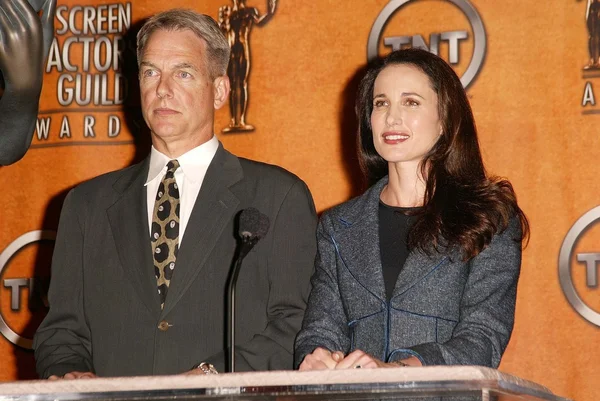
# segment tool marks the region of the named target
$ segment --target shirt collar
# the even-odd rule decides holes
[[[219,144],[217,137],[213,135],[210,140],[190,150],[179,157],[177,159],[186,178],[194,182],[201,180],[204,176],[218,148]],[[149,170],[145,186],[158,177],[162,177],[162,174],[171,158],[157,150],[153,145],[151,149]]]

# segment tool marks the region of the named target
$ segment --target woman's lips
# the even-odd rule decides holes
[[[410,136],[406,134],[397,132],[387,132],[382,135],[385,144],[396,144],[401,143],[407,140]]]

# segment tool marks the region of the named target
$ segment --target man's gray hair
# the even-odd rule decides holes
[[[147,42],[152,33],[158,30],[176,31],[189,29],[206,43],[207,54],[206,61],[208,71],[212,79],[226,74],[230,55],[230,47],[224,35],[215,20],[210,16],[198,13],[194,11],[185,9],[173,9],[156,14],[148,19],[137,34],[137,50],[138,68],[141,62]]]

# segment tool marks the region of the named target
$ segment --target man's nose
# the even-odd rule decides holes
[[[160,80],[156,89],[157,97],[161,99],[166,98],[171,98],[172,96],[171,78],[167,76],[161,76]]]

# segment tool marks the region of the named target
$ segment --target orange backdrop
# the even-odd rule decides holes
[[[600,70],[584,69],[590,59],[585,1],[567,0],[530,1],[436,0],[304,1],[279,0],[273,20],[252,29],[250,39],[251,56],[250,97],[247,120],[257,128],[251,133],[221,134],[230,117],[227,106],[218,112],[214,129],[225,146],[238,155],[281,165],[300,176],[310,187],[319,212],[348,199],[362,189],[355,156],[353,104],[358,72],[367,60],[367,43],[372,28],[385,7],[397,7],[387,20],[377,43],[379,54],[391,51],[384,41],[400,43],[403,37],[419,35],[429,44],[439,38],[439,52],[462,76],[477,55],[476,42],[483,39],[473,28],[478,19],[485,28],[485,56],[467,90],[477,121],[485,161],[489,172],[508,178],[514,185],[521,205],[531,222],[532,238],[525,251],[519,288],[515,329],[500,370],[546,385],[559,395],[580,400],[595,400],[600,354],[600,320],[593,310],[600,311],[594,256],[600,249],[600,229],[590,220],[574,245],[567,249],[564,277],[591,312],[586,320],[569,302],[559,281],[559,254],[567,234],[579,217],[600,204],[600,186],[597,177],[600,143],[596,125],[600,123],[600,106],[596,105],[594,89],[600,82]],[[0,343],[0,380],[35,378],[32,354],[27,348],[32,335],[44,313],[53,233],[56,228],[59,210],[67,190],[84,180],[131,164],[145,155],[148,141],[138,111],[132,33],[143,18],[167,8],[167,2],[144,0],[120,3],[116,0],[59,0],[56,23],[56,39],[48,62],[37,127],[30,152],[18,163],[0,169],[0,188],[4,188],[0,216],[0,310],[2,317]],[[168,6],[187,7],[217,17],[218,8],[231,0],[171,0]],[[247,0],[248,5],[266,11],[266,0]],[[577,254],[592,254],[589,264],[577,260]],[[44,241],[36,241],[40,233],[24,234],[44,229]],[[453,31],[461,38],[451,41]]]

